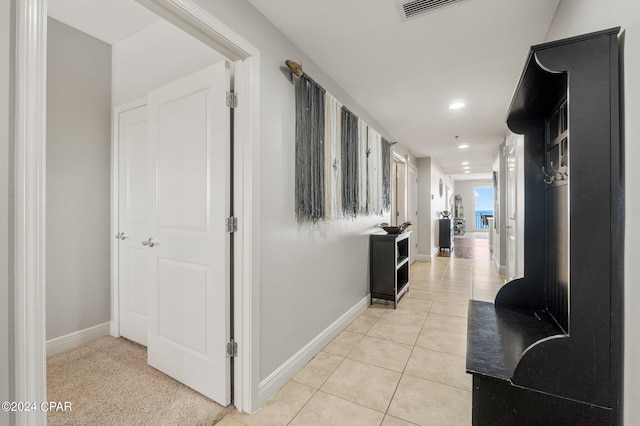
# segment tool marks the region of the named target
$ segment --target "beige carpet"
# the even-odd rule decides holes
[[[123,338],[106,337],[68,351],[52,356],[47,361],[47,388],[49,401],[71,401],[72,412],[48,412],[48,425],[200,425],[213,425],[232,409],[223,407],[146,364],[146,348]]]

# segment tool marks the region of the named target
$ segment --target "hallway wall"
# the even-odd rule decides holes
[[[625,186],[625,297],[625,332],[624,343],[625,347],[624,384],[624,424],[630,426],[637,423],[640,413],[640,365],[637,361],[640,356],[640,312],[637,308],[640,303],[640,287],[636,285],[640,274],[640,265],[636,260],[640,247],[640,168],[634,166],[640,159],[640,122],[636,119],[640,114],[640,7],[637,0],[611,0],[604,2],[597,0],[562,0],[546,37],[547,41],[573,36],[617,26],[621,26],[625,32],[624,41],[624,75],[625,95],[623,100],[626,119],[624,127],[624,163],[629,167],[623,167]]]
[[[433,253],[432,237],[433,229],[431,225],[431,207],[432,203],[431,180],[431,157],[418,158],[418,237],[417,260],[422,261],[429,261]]]
[[[286,58],[303,63],[304,71],[352,111],[390,140],[396,140],[387,132],[312,61],[246,0],[196,0],[199,4],[218,19],[260,50],[260,139],[256,149],[257,163],[253,164],[253,196],[255,220],[254,224],[252,284],[259,293],[259,303],[255,313],[259,318],[259,381],[267,387],[270,375],[350,309],[363,300],[368,295],[368,248],[369,234],[378,230],[376,224],[389,221],[389,215],[298,225],[294,213],[295,161],[295,102],[294,89],[288,72],[282,70]]]
[[[437,249],[439,249],[439,226],[440,212],[449,209],[451,212],[451,206],[448,200],[447,201],[446,190],[447,185],[451,188],[451,192],[455,192],[455,188],[453,182],[449,176],[445,174],[435,160],[431,157],[430,191],[434,196],[431,203],[430,210],[430,215],[431,237],[430,241],[432,254]],[[439,183],[442,179],[444,186],[442,198],[439,194]]]
[[[494,227],[489,230],[493,235],[493,240],[494,244],[492,257],[494,262],[499,268],[501,274],[506,274],[507,262],[507,233],[505,227],[508,223],[507,212],[507,158],[503,153],[505,152],[506,142],[504,142],[498,147],[498,152],[494,160],[493,171],[498,173],[497,185],[497,197],[498,211],[496,212],[494,201]],[[494,192],[494,200],[497,198]]]
[[[111,46],[57,21],[48,18],[47,93],[47,157],[46,256],[46,312],[47,340],[110,321],[110,245],[113,238],[110,234],[110,155],[111,133]]]
[[[443,192],[442,198],[439,194],[439,183],[441,178],[445,188],[448,186],[452,189],[449,195],[455,194],[456,189],[454,183],[448,175],[445,175],[439,165],[430,157],[418,158],[418,218],[419,224],[418,229],[419,235],[417,260],[428,261],[436,254],[439,248],[439,213],[444,210],[452,209],[446,197],[446,188]]]

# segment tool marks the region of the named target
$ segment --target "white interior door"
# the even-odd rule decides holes
[[[408,221],[412,223],[411,229],[412,233],[411,237],[410,258],[411,263],[415,261],[417,253],[418,235],[418,228],[417,211],[418,201],[417,178],[417,168],[411,164],[409,164],[408,171]]]
[[[506,260],[507,268],[507,278],[512,279],[516,277],[518,265],[517,266],[518,253],[517,230],[518,225],[517,214],[517,166],[516,145],[514,136],[507,139],[506,148],[507,152],[506,199],[506,213],[507,219],[505,224],[507,244]]]
[[[118,244],[119,281],[119,313],[120,335],[143,345],[147,345],[147,326],[149,283],[153,262],[152,253],[141,246],[140,241],[151,232],[152,208],[150,195],[153,187],[152,181],[153,171],[150,159],[153,150],[147,137],[147,109],[145,105],[119,113],[118,118],[118,151],[119,159],[118,182],[119,211],[118,216],[119,234],[115,237],[120,240]]]
[[[155,212],[152,231],[137,243],[155,255],[150,287],[148,331],[148,363],[172,377],[223,405],[230,404],[230,361],[225,352],[230,330],[229,301],[229,272],[230,266],[229,235],[224,227],[229,211],[230,167],[230,115],[226,103],[226,93],[229,89],[229,71],[225,61],[148,93],[148,138],[156,149],[153,156],[157,177],[153,197]]]

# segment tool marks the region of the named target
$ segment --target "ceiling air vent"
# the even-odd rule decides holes
[[[403,1],[399,4],[401,11],[401,16],[404,22],[405,21],[441,8],[466,1],[467,0],[413,0],[411,1]]]

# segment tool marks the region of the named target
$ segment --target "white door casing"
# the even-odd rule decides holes
[[[135,108],[122,111],[117,114],[118,144],[118,233],[115,237],[118,241],[119,321],[119,335],[146,346],[147,342],[147,324],[149,284],[153,263],[153,253],[141,246],[140,241],[152,231],[152,195],[154,174],[153,165],[150,161],[153,149],[147,136],[147,106],[143,105]]]
[[[517,191],[517,167],[516,144],[515,137],[511,136],[506,140],[506,164],[507,168],[506,181],[506,222],[505,226],[507,246],[506,255],[506,266],[507,278],[510,280],[516,277],[518,267],[517,262],[518,256],[517,229],[519,225],[517,218],[518,209],[517,206],[517,200],[518,196]]]
[[[229,213],[230,166],[230,114],[226,102],[226,94],[229,89],[229,68],[225,61],[148,93],[148,135],[154,149],[151,157],[155,165],[153,198],[154,214],[151,223],[151,232],[137,243],[148,252],[153,253],[148,326],[148,362],[152,366],[223,405],[230,404],[230,361],[226,354],[226,345],[229,340],[230,311],[229,307],[230,245],[224,222]]]
[[[397,168],[397,164],[395,160],[392,160],[390,167],[391,179],[391,206],[390,225],[395,226],[399,225],[398,220],[398,214],[399,216],[398,207],[398,195]]]
[[[411,229],[412,233],[415,237],[411,239],[410,256],[410,262],[412,263],[416,260],[418,239],[418,220],[417,216],[418,202],[418,185],[417,180],[418,176],[417,169],[413,164],[409,164],[408,171],[408,221],[412,223]]]
[[[391,165],[391,183],[392,187],[391,202],[392,206],[391,219],[391,225],[399,225],[408,220],[407,207],[407,174],[406,159],[396,152],[392,152]]]

